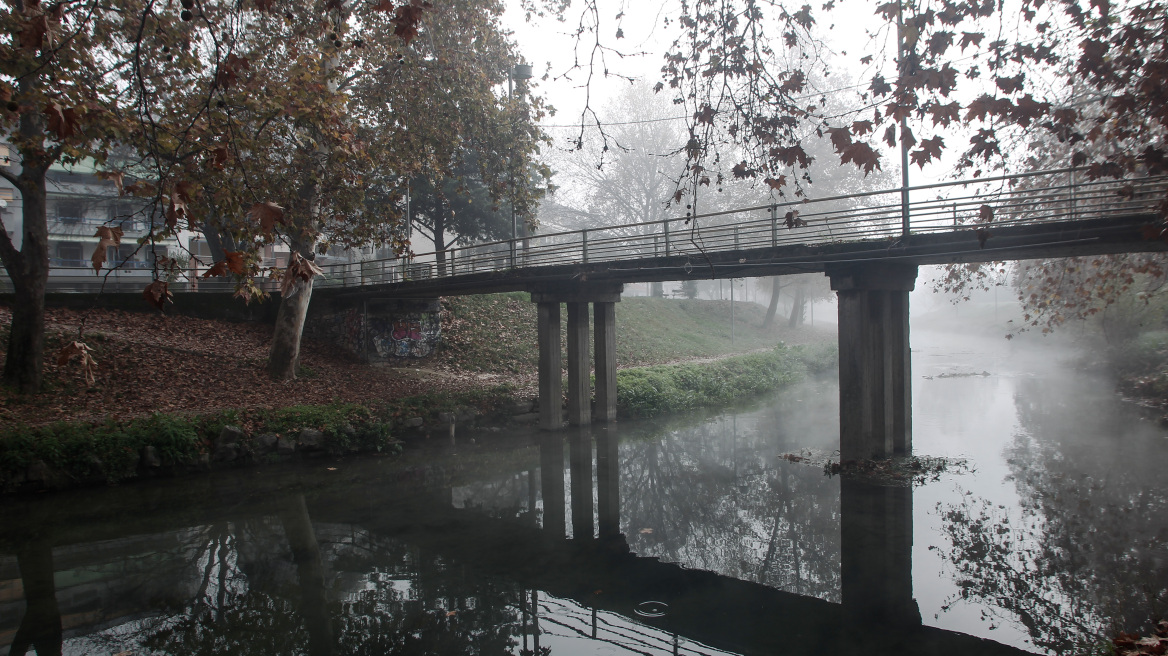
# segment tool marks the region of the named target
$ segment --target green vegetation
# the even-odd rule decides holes
[[[826,371],[837,355],[831,347],[786,347],[781,345],[769,352],[744,355],[707,363],[668,365],[623,370],[618,372],[618,410],[623,414],[642,417],[693,410],[698,408],[727,405],[746,397],[777,389],[800,379],[808,372]]]
[[[825,337],[811,328],[789,329],[783,320],[769,330],[761,329],[766,308],[753,303],[735,303],[734,340],[731,339],[730,301],[681,300],[629,296],[616,305],[618,367],[659,365],[685,359],[712,357],[770,348],[781,342],[823,341]],[[437,356],[443,362],[466,370],[516,373],[536,371],[537,363],[536,308],[527,293],[515,293],[447,298],[444,302],[443,340]]]
[[[419,395],[372,405],[341,403],[319,406],[295,406],[277,409],[232,410],[196,415],[153,415],[122,422],[63,422],[35,427],[20,425],[0,431],[0,492],[16,489],[29,481],[51,488],[105,482],[114,483],[140,476],[148,466],[146,455],[148,448],[160,467],[173,471],[207,467],[221,431],[228,426],[241,427],[245,436],[239,445],[249,456],[234,460],[241,464],[255,461],[253,456],[260,456],[257,438],[266,434],[294,440],[304,428],[322,431],[323,439],[319,447],[322,453],[382,452],[399,447],[390,432],[417,416],[429,425],[437,422],[440,413],[473,410],[488,415],[512,398],[510,387],[502,386],[462,393]]]

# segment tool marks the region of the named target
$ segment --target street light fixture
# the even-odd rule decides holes
[[[512,193],[512,198],[510,203],[511,211],[512,234],[510,244],[510,261],[513,269],[516,265],[516,241],[518,237],[517,223],[514,205],[515,199],[515,179],[513,166],[510,166],[510,185]],[[508,100],[512,100],[513,90],[513,82],[527,80],[533,77],[532,65],[526,64],[517,64],[508,70]]]

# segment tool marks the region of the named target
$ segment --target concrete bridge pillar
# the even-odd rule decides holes
[[[594,302],[595,388],[595,419],[600,422],[615,422],[617,397],[616,376],[616,339],[615,302]]]
[[[567,323],[568,423],[573,426],[588,426],[591,422],[591,373],[589,351],[589,339],[588,304],[584,302],[568,302],[567,307],[568,318]]]
[[[560,400],[563,394],[560,379],[560,330],[559,307],[561,303],[567,305],[568,423],[573,426],[588,426],[594,418],[600,422],[614,421],[616,416],[616,344],[615,303],[619,302],[622,285],[562,285],[532,292],[532,301],[539,305],[539,391],[540,425],[544,430],[561,428]],[[589,306],[591,302],[595,316],[594,347],[595,351],[596,403],[595,414],[592,409],[591,365],[589,331]]]
[[[880,458],[911,453],[911,375],[909,339],[909,293],[914,287],[918,268],[913,265],[871,263],[859,265],[841,265],[827,268],[833,290],[837,291],[840,395],[840,444],[841,460]]]
[[[562,368],[560,302],[538,302],[538,346],[539,350],[538,365],[539,427],[546,430],[559,429],[562,423],[561,400],[563,395],[561,374]]]

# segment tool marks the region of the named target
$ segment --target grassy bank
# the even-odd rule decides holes
[[[444,426],[447,414],[467,417],[508,411],[514,400],[508,387],[495,387],[464,392],[417,395],[374,404],[342,403],[269,409],[246,409],[197,414],[155,414],[125,421],[85,422],[60,422],[38,426],[17,425],[0,432],[0,492],[61,488],[123,481],[137,478],[287,459],[356,453],[388,453],[399,449],[395,435]]]
[[[711,362],[657,366],[620,370],[617,375],[618,412],[625,416],[644,417],[688,411],[700,408],[722,406],[788,385],[799,380],[806,374],[827,371],[836,365],[835,347],[793,347],[779,346],[768,352],[731,357]]]
[[[765,308],[753,303],[738,302],[734,306],[733,332],[731,328],[731,303],[727,301],[661,299],[642,297],[628,297],[616,304],[617,342],[617,363],[619,368],[648,366],[698,358],[706,358],[770,348],[781,342],[789,344],[833,341],[830,333],[810,327],[789,328],[780,316],[770,328],[764,329]],[[525,293],[516,293],[448,298],[444,300],[443,340],[436,358],[440,363],[468,371],[516,373],[533,372],[537,366],[536,307]]]

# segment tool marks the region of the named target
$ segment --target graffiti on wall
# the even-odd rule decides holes
[[[437,312],[423,311],[370,311],[367,315],[360,309],[355,308],[320,317],[312,332],[322,332],[327,338],[352,353],[371,359],[422,358],[432,354],[440,339],[440,319]]]
[[[440,321],[436,313],[418,312],[396,317],[369,317],[370,344],[380,358],[393,357],[408,357],[421,358],[431,354],[440,337]]]

